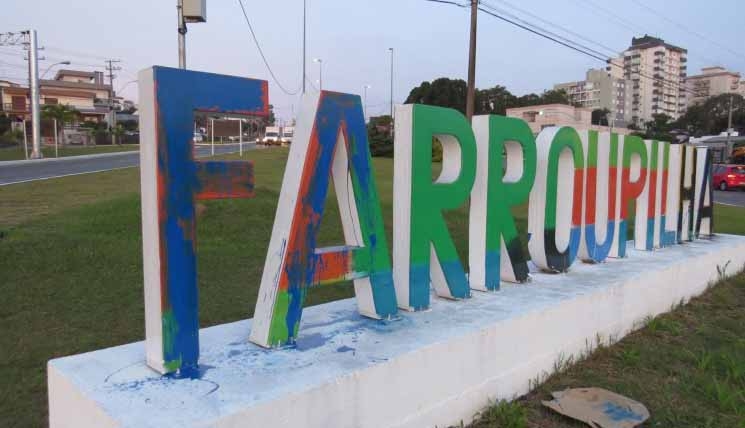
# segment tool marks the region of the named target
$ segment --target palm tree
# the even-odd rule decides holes
[[[59,140],[64,145],[65,143],[63,130],[65,125],[71,123],[79,117],[79,111],[74,108],[67,105],[59,104],[43,105],[41,113],[43,118],[48,119],[56,119],[59,128],[57,129]]]

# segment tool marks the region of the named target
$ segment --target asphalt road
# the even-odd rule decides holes
[[[734,206],[745,207],[745,191],[740,191],[736,190],[732,191],[722,191],[714,190],[714,202],[721,204]]]
[[[90,173],[139,166],[139,152],[126,152],[91,156],[70,157],[52,160],[15,162],[4,165],[0,161],[0,186],[30,181],[73,175]],[[745,191],[728,191],[724,192],[716,190],[713,195],[716,203],[742,207],[745,207]],[[238,144],[215,145],[215,154],[221,154],[235,153],[239,151]],[[197,149],[197,157],[209,156],[211,152],[209,145],[199,145]],[[250,150],[256,147],[254,143],[244,143],[244,150]]]
[[[15,162],[4,165],[0,161],[0,186],[38,180],[104,171],[116,169],[134,167],[139,165],[139,151],[116,153],[88,156],[78,156],[49,160]],[[215,145],[215,154],[222,154],[235,153],[239,151],[239,144]],[[211,154],[210,146],[197,146],[197,157],[205,157]],[[243,143],[244,150],[250,150],[256,147],[254,143]]]

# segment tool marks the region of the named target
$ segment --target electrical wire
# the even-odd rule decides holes
[[[669,23],[677,27],[686,33],[694,35],[711,44],[719,47],[741,58],[745,58],[743,54],[733,50],[721,43],[691,29],[684,25],[674,21],[664,14],[652,8],[638,0],[631,0],[636,4],[659,17]]]
[[[535,24],[533,24],[521,19],[519,21],[502,16],[498,13],[488,9],[494,7],[485,3],[486,8],[478,6],[478,10],[515,26],[529,32],[552,41],[573,50],[610,65],[624,69],[624,66],[613,62],[612,58],[607,58],[601,53],[571,40],[565,37],[553,37],[547,33],[554,34]],[[680,82],[670,82],[661,77],[650,76],[644,73],[639,72],[633,73],[659,83],[668,88],[697,95],[697,93],[681,85]],[[468,7],[465,5],[445,0],[425,0],[432,2],[451,4],[460,7]]]
[[[269,64],[259,43],[253,28],[251,24],[246,11],[242,0],[237,0],[238,3],[241,9],[247,25],[252,37],[255,44],[266,67],[274,81],[275,84],[286,94],[292,96],[296,95],[300,92],[300,88],[294,91],[288,91],[279,81]]]
[[[568,34],[570,34],[580,39],[613,53],[617,55],[620,50],[609,47],[590,38],[582,35],[555,23],[543,18],[540,16],[512,4],[504,0],[495,0],[506,6],[542,22]],[[488,2],[481,0],[481,3],[488,5]]]
[[[485,2],[481,1],[480,3],[490,10],[503,16],[507,16],[513,20],[525,25],[533,28],[553,37],[574,45],[586,51],[591,52],[605,58],[609,56],[607,53],[601,52],[587,46],[581,44],[561,35],[545,29],[520,18],[519,17],[504,10],[496,7]],[[618,55],[617,51],[610,50],[614,55]]]

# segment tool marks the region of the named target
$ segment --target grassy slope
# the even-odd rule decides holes
[[[59,157],[77,156],[82,155],[108,153],[139,150],[139,145],[106,145],[100,146],[79,147],[69,146],[59,148]],[[0,149],[0,161],[20,160],[25,159],[23,147],[12,147],[10,148],[4,148]],[[55,157],[55,152],[54,147],[45,146],[41,148],[44,158],[51,158]]]
[[[0,391],[0,426],[43,426],[46,420],[46,381],[45,364],[48,359],[140,340],[144,334],[138,169],[132,169],[0,187],[0,293],[5,297],[0,312],[4,333],[0,337],[0,375],[4,379]],[[260,276],[270,235],[287,152],[283,149],[249,151],[246,157],[256,161],[257,198],[206,202],[206,209],[198,223],[200,314],[203,327],[252,316]],[[390,159],[374,159],[389,244],[391,240],[392,186],[392,163]],[[324,219],[320,240],[324,244],[340,244],[342,237],[336,202],[329,202],[328,214]],[[455,241],[462,258],[467,250],[467,210],[462,208],[447,215]],[[309,293],[308,305],[353,295],[351,287],[338,285],[316,289]],[[743,210],[718,206],[717,219],[722,226],[742,218]],[[525,207],[516,209],[522,228],[525,224]]]
[[[612,346],[603,345],[586,359],[576,364],[556,362],[557,372],[550,376],[531,393],[512,403],[499,403],[485,410],[471,428],[578,428],[586,425],[556,414],[542,406],[541,400],[551,400],[551,392],[571,388],[595,386],[605,388],[630,397],[645,404],[651,413],[651,419],[643,426],[686,428],[722,427],[745,428],[745,310],[745,272],[720,283],[701,296],[669,313],[646,321],[646,327],[631,334]],[[715,210],[716,230],[722,233],[745,234],[745,209],[718,205]],[[735,273],[742,266],[727,266],[727,274]]]

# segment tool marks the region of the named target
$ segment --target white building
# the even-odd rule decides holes
[[[585,80],[579,81],[555,84],[553,89],[566,91],[570,102],[574,105],[591,110],[602,109],[608,109],[611,113],[609,120],[619,127],[624,127],[627,121],[630,105],[630,101],[627,93],[629,86],[622,73],[617,74],[604,70],[591,69],[587,71]]]
[[[687,73],[687,50],[667,43],[661,39],[646,35],[644,37],[632,38],[632,44],[623,54],[622,61],[613,59],[609,65],[612,73],[619,73],[622,64],[624,78],[630,82],[631,114],[627,115],[632,123],[640,127],[647,121],[651,120],[653,114],[665,114],[676,120],[687,109],[685,80]]]

